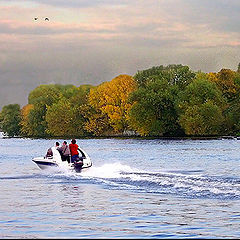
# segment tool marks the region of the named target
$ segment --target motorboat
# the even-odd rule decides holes
[[[35,163],[36,163],[39,168],[43,170],[48,169],[52,169],[57,168],[58,170],[65,169],[74,170],[72,171],[80,172],[85,169],[89,168],[92,166],[92,162],[90,158],[86,152],[82,149],[78,147],[79,157],[76,161],[68,163],[68,161],[62,161],[62,158],[59,151],[55,148],[57,147],[52,147],[51,149],[52,155],[50,156],[47,155],[43,157],[36,157],[31,160]]]

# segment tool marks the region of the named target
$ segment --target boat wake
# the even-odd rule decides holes
[[[159,172],[146,171],[130,167],[130,166],[119,163],[111,163],[109,164],[104,164],[101,166],[94,166],[79,173],[70,170],[66,168],[58,169],[58,168],[47,171],[43,171],[29,172],[29,174],[6,175],[0,177],[0,180],[5,181],[17,181],[21,180],[25,181],[34,180],[39,180],[46,184],[91,184],[100,185],[110,190],[124,190],[145,193],[168,195],[172,195],[187,198],[201,198],[231,200],[240,200],[240,177],[218,176],[213,176],[205,174],[202,170],[162,170]]]
[[[113,163],[111,164],[105,164],[99,167],[94,166],[86,171],[80,173],[64,172],[64,175],[73,180],[86,181],[99,184],[105,184],[106,187],[110,189],[117,189],[130,190],[149,193],[160,194],[169,194],[176,195],[180,197],[195,198],[205,198],[228,199],[240,200],[240,178],[221,176],[214,176],[204,175],[204,172],[200,170],[179,170],[171,171],[167,170],[159,172],[148,172],[137,169],[134,169],[129,166],[118,163]]]

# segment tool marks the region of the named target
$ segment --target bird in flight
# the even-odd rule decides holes
[[[45,21],[49,21],[49,18],[47,17],[44,18]],[[38,17],[34,17],[34,20],[37,21],[38,19]]]

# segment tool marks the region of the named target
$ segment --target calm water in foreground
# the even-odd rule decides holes
[[[93,162],[93,166],[84,173],[74,173],[66,170],[61,172],[48,172],[41,170],[30,160],[34,157],[45,155],[47,149],[54,144],[56,140],[6,139],[0,137],[0,238],[240,238],[240,140],[147,140],[125,139],[78,139],[77,143],[88,153]]]

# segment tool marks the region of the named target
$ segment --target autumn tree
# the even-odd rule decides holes
[[[129,112],[131,105],[128,100],[129,94],[136,89],[136,84],[134,80],[131,76],[127,75],[119,75],[113,79],[109,82],[106,82],[91,90],[89,96],[89,102],[90,106],[94,108],[93,113],[95,110],[95,118],[97,122],[100,119],[104,120],[109,121],[110,126],[113,128],[116,133],[122,133],[129,128]],[[95,126],[98,124],[93,123],[94,119],[90,118],[88,123],[86,127],[90,130],[90,126]],[[106,126],[107,124],[103,124]]]
[[[3,107],[1,112],[0,115],[0,127],[2,131],[10,137],[17,136],[20,134],[20,123],[21,119],[20,112],[20,105],[18,104],[10,104]]]
[[[33,136],[33,133],[32,128],[29,121],[29,114],[32,109],[33,111],[33,106],[32,104],[28,104],[24,106],[21,110],[21,120],[20,124],[21,128],[21,134],[24,136]]]
[[[240,78],[238,73],[229,69],[222,69],[217,73],[209,73],[208,75],[208,79],[213,82],[216,83],[217,86],[221,91],[228,101],[232,101],[238,93],[240,90],[240,86],[239,81],[240,83]]]
[[[223,94],[223,95],[226,99],[228,104],[224,112],[225,121],[224,124],[224,129],[226,134],[238,134],[240,131],[239,113],[240,109],[239,107],[240,99],[240,74],[237,70],[236,72],[229,69],[220,69],[222,70],[217,73],[209,73],[208,75],[208,79],[213,82],[217,84],[217,86]]]

